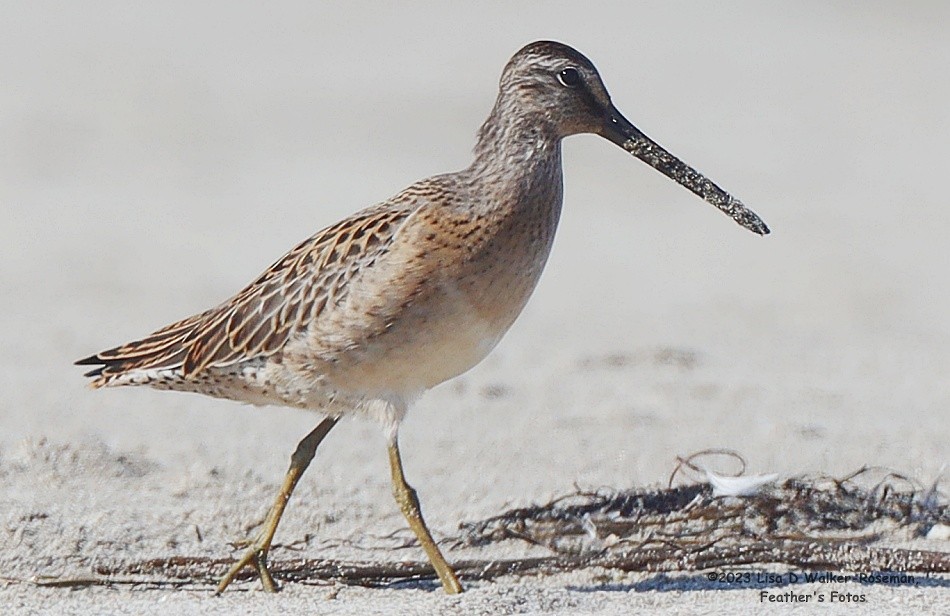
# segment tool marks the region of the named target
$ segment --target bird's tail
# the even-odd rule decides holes
[[[83,375],[94,379],[90,384],[94,388],[129,383],[120,377],[135,371],[148,370],[174,369],[180,367],[183,363],[188,351],[188,343],[193,336],[194,331],[205,315],[199,314],[172,324],[155,332],[144,338],[115,347],[76,361],[74,365],[94,366],[96,367]]]

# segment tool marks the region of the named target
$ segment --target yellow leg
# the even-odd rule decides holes
[[[278,588],[267,568],[267,556],[275,533],[287,503],[298,481],[310,464],[320,443],[337,422],[338,418],[326,418],[299,443],[291,458],[291,462],[283,483],[274,503],[265,520],[262,530],[243,555],[230,569],[218,585],[216,594],[222,593],[244,567],[253,564],[258,571],[264,590],[268,592],[277,592]]]
[[[405,480],[396,436],[389,443],[389,455],[391,467],[392,481],[394,495],[410,527],[416,535],[440,579],[446,594],[456,594],[464,591],[452,567],[448,564],[431,535],[423,518],[416,492]]]

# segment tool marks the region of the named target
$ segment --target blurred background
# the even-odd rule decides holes
[[[476,131],[493,104],[502,66],[523,44],[546,37],[577,47],[597,65],[617,107],[647,134],[759,212],[774,232],[764,239],[747,232],[697,198],[599,137],[575,136],[564,143],[565,205],[555,249],[537,292],[511,333],[481,366],[423,398],[402,431],[409,475],[420,488],[444,492],[430,504],[474,514],[471,501],[539,500],[576,482],[622,486],[664,481],[677,454],[720,445],[743,451],[755,471],[844,473],[864,464],[884,464],[931,482],[948,459],[950,387],[947,164],[950,159],[950,5],[940,2],[654,3],[628,2],[337,3],[167,2],[6,2],[0,32],[0,308],[3,343],[0,376],[0,454],[14,455],[24,438],[63,443],[99,442],[120,451],[135,451],[169,469],[222,465],[276,482],[294,445],[316,421],[308,414],[146,391],[89,392],[72,361],[218,303],[236,291],[298,241],[358,209],[383,200],[418,178],[467,166]],[[325,488],[361,480],[388,499],[383,442],[375,427],[352,421],[326,442]]]

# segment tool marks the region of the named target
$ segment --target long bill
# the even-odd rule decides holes
[[[670,153],[644,134],[625,118],[611,105],[605,122],[603,136],[719,209],[745,228],[760,235],[766,235],[771,231],[760,217],[714,183]]]

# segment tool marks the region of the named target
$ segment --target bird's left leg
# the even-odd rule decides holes
[[[220,582],[215,593],[222,593],[246,565],[253,564],[258,572],[265,591],[276,592],[278,588],[267,568],[267,556],[278,525],[287,503],[298,481],[310,464],[320,443],[337,422],[339,418],[329,417],[324,420],[300,442],[291,458],[291,462],[283,483],[273,505],[266,518],[261,532],[242,556],[230,569]]]

